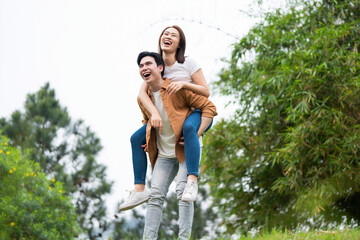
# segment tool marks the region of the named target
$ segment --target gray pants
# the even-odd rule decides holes
[[[187,180],[187,173],[186,160],[181,165],[176,158],[165,158],[159,157],[157,160],[153,171],[151,183],[150,197],[147,208],[143,238],[148,240],[157,239],[158,235],[158,232],[162,216],[163,204],[168,191],[169,186],[177,174],[176,181],[176,192],[179,203],[179,239],[189,239],[191,235],[192,223],[193,222],[194,208],[193,202],[187,202],[181,201],[182,194],[184,190]]]

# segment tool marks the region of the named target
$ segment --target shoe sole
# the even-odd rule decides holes
[[[146,200],[140,202],[135,204],[135,205],[128,206],[123,208],[120,208],[119,211],[124,211],[129,210],[138,206],[148,201],[150,199],[146,199]]]

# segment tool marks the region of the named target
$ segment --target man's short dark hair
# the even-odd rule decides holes
[[[163,67],[163,71],[161,72],[161,76],[163,76],[164,75],[165,65],[161,56],[159,53],[153,52],[144,51],[140,53],[139,54],[137,60],[138,67],[140,64],[140,60],[141,62],[142,58],[149,56],[153,58],[154,58],[155,61],[157,65],[158,66],[162,65]]]

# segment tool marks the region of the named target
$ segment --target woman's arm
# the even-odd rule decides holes
[[[148,112],[151,114],[150,119],[151,126],[155,128],[159,128],[159,131],[161,134],[162,130],[162,120],[158,111],[151,100],[147,93],[148,87],[148,86],[144,81],[140,88],[139,94],[138,96],[141,102]]]
[[[210,96],[210,92],[206,82],[205,78],[201,69],[200,69],[194,73],[191,77],[195,84],[190,83],[186,82],[173,82],[168,86],[167,91],[170,95],[175,93],[181,89],[183,88],[191,90],[196,93],[204,96],[208,98]]]

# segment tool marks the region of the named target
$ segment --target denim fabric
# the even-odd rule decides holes
[[[198,176],[199,166],[201,153],[200,155],[200,144],[199,139],[197,133],[201,123],[201,118],[202,114],[200,110],[195,109],[187,118],[184,123],[183,128],[183,133],[185,144],[185,157],[187,165],[187,175],[193,175]],[[212,125],[213,121],[211,123],[207,128],[205,132],[209,130]]]
[[[181,201],[182,194],[185,188],[187,180],[187,169],[185,160],[181,165],[176,158],[165,158],[159,157],[155,165],[152,176],[150,194],[150,198],[148,202],[145,223],[143,238],[148,240],[157,239],[158,237],[158,232],[162,216],[163,205],[170,185],[177,173],[176,182],[176,192],[179,203],[179,239],[190,239],[194,212],[194,206],[193,202],[189,202]]]
[[[185,121],[183,127],[183,132],[185,144],[185,156],[188,168],[187,170],[189,174],[198,176],[199,167],[200,159],[200,145],[199,140],[197,134],[201,121],[201,111],[196,109],[191,113]],[[131,141],[134,179],[134,184],[145,184],[146,173],[147,169],[147,158],[146,154],[141,146],[146,143],[146,128],[147,124],[145,124],[132,135],[130,141]],[[209,130],[212,125],[213,121],[211,123],[205,131],[205,132]]]
[[[135,184],[145,184],[146,173],[147,169],[147,158],[146,154],[144,150],[141,146],[146,143],[146,128],[147,124],[145,124],[132,135],[130,139],[132,149],[132,153],[133,167]]]
[[[201,111],[196,109],[188,116],[188,117],[185,121],[183,127],[183,132],[185,144],[185,156],[188,168],[186,173],[198,176],[199,171],[200,157],[200,146],[199,139],[197,133],[199,129],[201,121]],[[147,161],[146,154],[141,146],[146,143],[146,128],[147,124],[138,129],[130,138],[132,154],[134,175],[135,179],[135,184],[145,184],[146,173],[147,167]],[[205,131],[205,132],[209,130],[212,125],[213,121]]]

